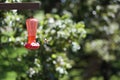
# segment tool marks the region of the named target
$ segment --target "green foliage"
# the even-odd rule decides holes
[[[120,38],[120,33],[119,29],[120,25],[120,18],[118,17],[120,14],[119,15],[120,9],[120,4],[119,6],[120,1],[118,0],[79,0],[63,0],[63,4],[61,4],[65,7],[61,11],[62,14],[68,14],[72,16],[75,21],[77,21],[84,20],[86,27],[87,32],[87,36],[83,43],[82,50],[79,52],[83,53],[83,55],[79,55],[79,59],[77,60],[74,59],[75,62],[81,61],[79,63],[79,69],[75,69],[77,65],[78,68],[78,64],[74,65],[75,67],[75,68],[72,68],[76,70],[76,71],[76,75],[78,70],[83,70],[83,72],[77,76],[81,76],[85,79],[82,80],[90,80],[88,79],[95,80],[100,80],[96,78],[100,78],[98,76],[102,77],[101,80],[112,80],[113,77],[111,77],[112,75],[117,78],[119,78],[118,76],[120,71],[119,64],[119,57],[117,56],[120,56],[119,51],[120,49],[119,44]],[[87,63],[86,65],[81,65],[82,62]],[[116,63],[117,65],[115,66],[114,64]],[[83,66],[83,68],[80,67]],[[79,80],[81,78],[77,79]],[[74,76],[73,79],[75,78]],[[77,57],[76,55],[75,57]]]
[[[69,78],[65,79],[68,80],[79,80],[82,79],[78,76],[80,76],[84,79],[81,80],[100,80],[109,80],[114,78],[110,76],[112,76],[117,77],[113,79],[115,79],[120,78],[119,75],[120,70],[119,66],[120,62],[119,63],[120,49],[119,45],[120,37],[120,33],[119,29],[120,25],[120,17],[117,16],[120,16],[120,4],[119,6],[120,1],[118,0],[61,0],[61,3],[59,0],[55,3],[58,5],[53,5],[49,10],[45,9],[45,12],[49,12],[61,14],[67,14],[72,17],[73,20],[75,21],[79,21],[83,20],[86,26],[87,34],[87,36],[82,43],[81,50],[76,54],[74,53],[69,55],[69,58],[74,59],[75,64],[74,65],[72,69],[69,73]],[[74,70],[76,70],[76,75],[75,75],[71,73]],[[51,5],[50,4],[49,0],[47,5]],[[46,1],[48,0],[44,0],[44,3],[48,2]],[[53,3],[51,4],[56,4],[54,3]],[[55,0],[51,0],[53,1]],[[115,65],[116,63],[116,67]]]

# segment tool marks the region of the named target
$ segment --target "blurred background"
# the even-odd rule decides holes
[[[41,2],[40,9],[34,11],[26,10],[0,10],[0,80],[120,80],[120,30],[119,32],[120,26],[120,0],[34,0],[36,1],[30,0],[0,0],[0,2],[10,3],[21,2]],[[24,48],[24,45],[27,41],[27,34],[25,21],[32,15],[35,18],[39,20],[39,25],[37,29],[37,42],[41,43],[40,49],[36,50],[28,50]]]

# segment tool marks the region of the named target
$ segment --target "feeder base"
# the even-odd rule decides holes
[[[25,48],[33,50],[37,49],[41,46],[39,45],[41,44],[33,42],[31,43],[27,43],[25,44]]]

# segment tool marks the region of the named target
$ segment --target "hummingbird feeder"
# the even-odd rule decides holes
[[[36,35],[38,23],[37,19],[31,18],[30,18],[26,20],[26,24],[28,35],[28,41],[25,45],[25,48],[30,49],[34,50],[32,49],[38,49],[40,46],[40,44],[36,42]],[[27,2],[23,3],[0,3],[0,10],[6,10],[4,9],[9,10],[13,9],[22,10],[26,10],[26,9],[30,10],[34,10],[39,9],[40,5],[40,3],[39,2],[35,3],[37,2],[33,3],[35,2]]]
[[[25,45],[26,48],[29,49],[38,49],[40,47],[39,43],[36,42],[36,33],[38,24],[38,20],[34,18],[30,18],[26,20],[26,25],[28,33],[28,41]]]

